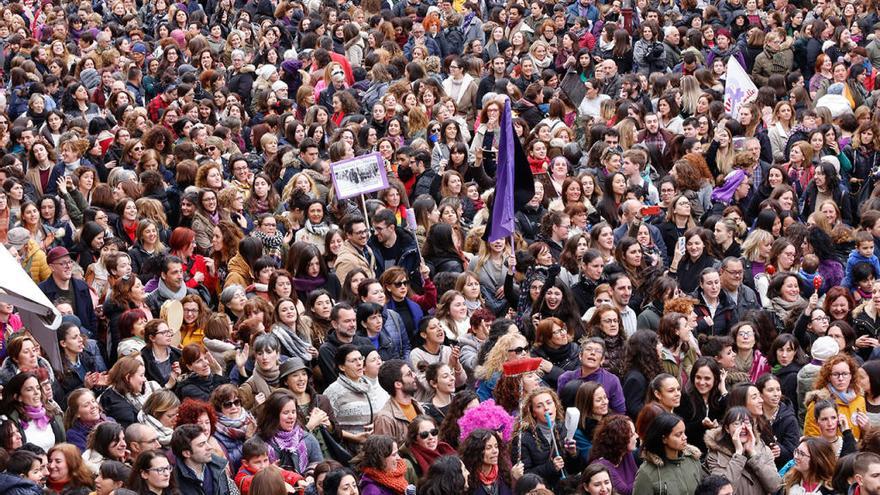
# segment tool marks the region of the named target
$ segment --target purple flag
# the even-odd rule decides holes
[[[489,221],[487,225],[485,238],[490,242],[511,236],[515,230],[515,216],[518,206],[524,206],[534,195],[534,178],[527,161],[525,153],[520,142],[513,129],[510,101],[507,99],[500,119],[499,138],[499,147],[497,157],[496,185],[494,195],[494,200]]]

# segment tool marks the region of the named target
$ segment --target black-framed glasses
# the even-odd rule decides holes
[[[439,432],[437,428],[433,428],[432,430],[419,432],[419,436],[422,440],[427,439],[432,436],[434,437],[438,437]]]
[[[171,472],[172,468],[169,464],[167,466],[148,468],[147,471],[151,471],[156,473],[158,474],[162,474]]]

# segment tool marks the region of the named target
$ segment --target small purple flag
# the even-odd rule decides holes
[[[534,195],[534,178],[519,140],[513,129],[510,102],[508,98],[505,103],[500,122],[499,150],[497,155],[496,184],[493,204],[485,238],[490,242],[509,237],[515,232],[515,215],[517,210],[528,202]]]

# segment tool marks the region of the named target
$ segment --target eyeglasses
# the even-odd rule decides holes
[[[363,236],[364,236],[368,234],[368,232],[365,228],[364,230],[354,231],[352,233],[353,236],[358,236],[356,237]]]
[[[398,288],[401,288],[406,286],[410,283],[406,280],[400,280],[402,281],[398,281],[392,282],[392,285]]]
[[[793,456],[799,458],[809,458],[810,454],[800,449],[796,449],[793,453]]]
[[[738,271],[733,271],[729,270],[723,269],[721,270],[735,277],[739,277],[743,275],[743,271],[742,270]]]
[[[509,353],[520,354],[525,353],[529,350],[527,346],[521,346],[519,347],[513,348],[508,350]]]
[[[439,433],[438,428],[431,429],[433,430],[419,432],[419,437],[422,439],[426,439],[432,436],[437,437]]]
[[[451,65],[450,64],[449,69],[459,69],[462,67],[455,65]]]
[[[750,330],[741,330],[743,331],[739,331],[738,334],[739,336],[748,337],[754,336],[754,332]]]
[[[241,406],[241,400],[237,399],[233,399],[235,400],[227,401],[222,403],[222,407],[225,408],[236,407]]]
[[[168,466],[164,466],[160,467],[152,468],[147,469],[147,471],[151,471],[156,473],[158,474],[162,474],[171,472],[172,468],[169,464]]]
[[[69,267],[73,265],[74,264],[72,260],[64,260],[66,261],[61,261],[53,263],[55,265],[63,267]]]
[[[820,316],[812,318],[812,321],[816,322],[827,321],[825,322],[829,321],[829,317],[827,316]]]
[[[836,372],[830,374],[834,378],[845,378],[851,376],[851,373],[847,371],[848,372]]]

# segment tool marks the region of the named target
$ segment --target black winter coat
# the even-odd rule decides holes
[[[711,312],[708,306],[705,302],[702,289],[700,287],[691,295],[699,301],[694,305],[694,311],[697,316],[697,333],[705,335],[727,335],[730,328],[736,321],[736,307],[722,289],[719,295],[719,301],[718,306],[715,311],[715,315],[711,316]],[[713,325],[709,326],[704,319],[706,316],[712,317]]]
[[[107,416],[115,419],[117,423],[126,428],[131,424],[139,422],[137,416],[140,410],[113,388],[109,388],[99,396],[99,402],[104,412]]]
[[[552,460],[555,456],[551,446],[542,434],[531,428],[521,432],[521,453],[519,439],[515,438],[511,441],[512,459],[521,459],[524,465],[525,472],[539,475],[545,482],[548,488],[553,489],[561,479],[561,473],[555,469]],[[580,458],[577,454],[569,455],[563,448],[563,441],[566,431],[564,425],[557,422],[554,433],[560,454],[565,461],[565,470],[568,475],[578,473],[583,467]]]
[[[156,359],[151,348],[148,346],[141,351],[141,356],[144,362],[147,381],[148,380],[154,381],[162,386],[167,383],[169,379],[169,376],[163,375],[159,369]],[[169,347],[168,351],[170,363],[179,362],[181,357],[181,350],[173,347]]]
[[[208,402],[212,391],[221,385],[229,383],[229,379],[225,376],[215,374],[211,374],[207,377],[202,377],[191,372],[183,381],[178,382],[175,391],[180,398],[182,400],[188,397],[203,401]]]
[[[173,472],[179,492],[186,495],[227,495],[238,491],[232,486],[225,470],[228,461],[212,453],[212,459],[205,467],[204,476],[210,476],[211,480],[211,491],[206,490],[205,482],[196,477],[195,473],[182,462],[178,462],[174,467]]]
[[[786,366],[773,371],[773,373],[779,381],[783,397],[793,404],[797,402],[798,398],[797,393],[797,375],[803,365],[793,362]]]
[[[777,443],[781,451],[780,456],[776,458],[776,464],[779,469],[786,464],[793,456],[794,451],[797,447],[801,436],[801,431],[794,411],[791,405],[784,399],[780,404],[779,409],[771,425]]]

